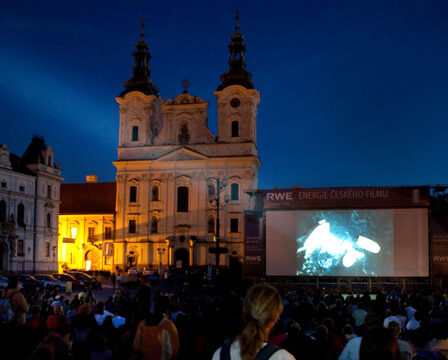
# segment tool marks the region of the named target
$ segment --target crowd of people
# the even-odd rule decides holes
[[[251,360],[263,358],[275,360],[306,359],[339,360],[395,360],[424,359],[443,360],[448,353],[448,298],[443,291],[436,289],[424,291],[378,291],[374,293],[355,294],[327,293],[320,289],[290,289],[281,296],[275,287],[263,284],[253,286],[192,288],[179,286],[176,290],[164,287],[153,288],[144,284],[132,293],[120,287],[105,302],[97,301],[92,291],[81,292],[69,298],[51,291],[23,293],[17,280],[12,279],[2,295],[2,299],[9,299],[15,315],[11,322],[0,324],[0,359],[72,359],[76,360],[199,359],[238,359]]]

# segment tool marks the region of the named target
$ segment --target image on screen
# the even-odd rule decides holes
[[[307,210],[269,211],[266,215],[266,275],[316,276],[428,276],[428,230],[427,209],[351,209],[349,210]]]
[[[352,211],[329,211],[301,212],[297,213],[297,266],[296,275],[330,275],[334,274],[343,275],[349,275],[355,273],[372,276],[377,275],[379,266],[384,272],[384,267],[393,266],[393,226],[392,219],[387,210],[378,211],[354,210]]]

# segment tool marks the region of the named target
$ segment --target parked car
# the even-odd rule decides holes
[[[78,271],[67,271],[66,273],[74,277],[81,282],[86,286],[90,287],[93,289],[101,289],[101,283],[97,281],[94,277],[82,272]]]
[[[71,275],[66,273],[62,274],[57,273],[51,275],[56,278],[59,281],[65,282],[65,283],[69,281],[73,283],[72,284],[73,289],[81,289],[85,287],[85,284]]]
[[[57,290],[61,290],[61,289],[65,291],[66,287],[66,282],[56,279],[53,275],[47,274],[35,274],[37,275],[33,275],[36,279],[40,280],[46,283],[47,287]]]
[[[47,288],[47,285],[42,281],[37,279],[33,276],[28,274],[12,274],[7,277],[10,279],[16,278],[23,286],[25,290],[30,291],[39,291],[45,288]]]

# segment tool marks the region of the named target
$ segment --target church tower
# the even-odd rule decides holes
[[[218,142],[244,143],[252,142],[256,147],[256,132],[257,106],[260,101],[259,92],[254,89],[254,85],[251,78],[251,74],[246,70],[245,55],[246,49],[243,36],[239,31],[239,16],[237,10],[236,17],[235,33],[231,37],[231,42],[229,46],[230,55],[229,62],[229,68],[227,72],[221,75],[222,82],[214,93],[218,99]]]

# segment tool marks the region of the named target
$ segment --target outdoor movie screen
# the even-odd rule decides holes
[[[428,229],[428,209],[411,209],[299,210],[277,211],[266,211],[266,274],[272,276],[320,275],[327,276],[378,276],[387,277],[410,276],[429,276]]]

